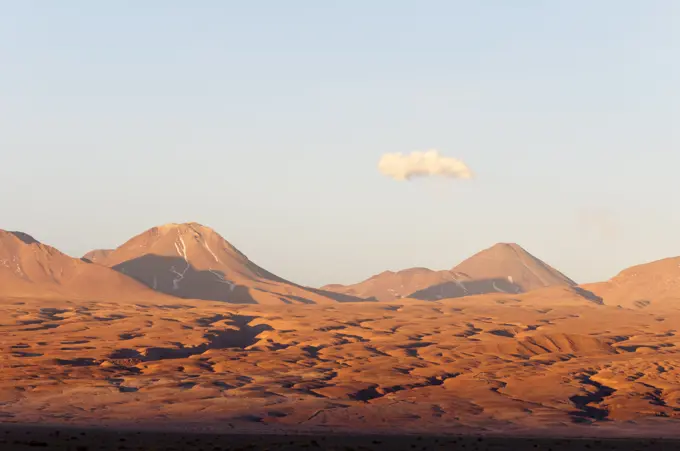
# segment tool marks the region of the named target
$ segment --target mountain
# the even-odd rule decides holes
[[[373,298],[382,301],[390,301],[406,297],[412,293],[426,287],[443,283],[447,281],[452,281],[455,277],[448,271],[435,271],[425,268],[410,268],[398,272],[386,271],[357,284],[344,286],[339,284],[325,285],[322,289],[365,298]]]
[[[82,259],[95,263],[99,263],[105,260],[112,251],[113,250],[107,249],[98,249],[89,252],[84,255]]]
[[[88,255],[99,263],[134,278],[157,291],[183,298],[211,300],[240,304],[303,303],[322,303],[364,301],[355,297],[303,287],[283,279],[258,266],[211,228],[195,223],[168,224],[150,229],[136,236],[112,251],[94,251]]]
[[[673,257],[634,266],[624,270],[608,281],[583,285],[581,286],[603,298],[605,304],[630,308],[680,308],[680,257]]]
[[[41,243],[29,235],[21,232],[12,232],[0,230],[0,297],[39,297],[62,298],[86,300],[106,300],[123,299],[147,300],[167,298],[134,280],[108,268],[70,257],[52,247]]]
[[[326,285],[323,289],[364,297],[372,297],[381,301],[391,301],[406,297],[425,300],[435,300],[495,292],[504,293],[523,293],[537,288],[555,286],[576,286],[574,281],[529,253],[520,246],[512,243],[499,243],[474,255],[448,271],[434,271],[424,268],[414,268],[396,272],[387,271],[354,285]]]
[[[534,256],[516,243],[499,243],[474,255],[453,268],[453,272],[462,274],[473,280],[484,280],[505,279],[520,291],[525,292],[535,289],[553,286],[574,286],[575,282],[554,268]]]

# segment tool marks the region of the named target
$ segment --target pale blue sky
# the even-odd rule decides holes
[[[357,281],[383,270],[419,266],[447,269],[473,253],[500,241],[515,241],[580,282],[609,278],[624,267],[680,253],[680,140],[680,2],[673,0],[410,0],[94,1],[0,0],[0,228],[22,230],[75,256],[93,248],[117,246],[136,233],[161,223],[197,221],[213,227],[260,265],[284,277],[309,285]],[[383,153],[431,149],[465,161],[478,176],[473,181],[424,179],[400,183],[379,174],[376,164]]]

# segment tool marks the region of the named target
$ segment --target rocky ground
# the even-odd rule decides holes
[[[150,303],[55,302],[6,299],[0,308],[0,341],[1,345],[0,412],[3,422],[78,425],[151,426],[220,432],[299,432],[442,433],[612,435],[680,436],[680,312],[624,309],[593,304],[562,305],[554,300],[544,305],[539,297],[523,299],[492,295],[447,301],[321,305],[239,306],[182,300],[174,304]]]

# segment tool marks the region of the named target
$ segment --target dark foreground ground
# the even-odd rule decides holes
[[[604,438],[600,439],[560,438],[536,437],[532,438],[504,437],[408,435],[404,436],[394,435],[263,435],[186,433],[59,427],[44,427],[13,425],[0,425],[0,450],[34,450],[38,449],[83,451],[108,450],[206,450],[210,451],[227,450],[448,450],[480,451],[485,450],[539,450],[554,451],[577,450],[641,450],[680,450],[680,440],[648,439],[639,438],[623,439]]]

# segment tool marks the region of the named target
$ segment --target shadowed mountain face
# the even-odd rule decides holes
[[[98,253],[99,263],[111,267],[115,267],[137,258],[148,255],[177,258],[190,263],[198,271],[222,270],[227,276],[228,280],[237,283],[264,279],[278,282],[282,280],[251,262],[248,258],[213,230],[196,223],[186,224],[168,224],[150,229],[134,237],[114,250],[108,251],[93,251]],[[174,268],[180,274],[186,266],[186,264]],[[175,274],[175,279],[181,279],[181,275]]]
[[[173,257],[148,254],[124,262],[112,267],[117,271],[129,275],[153,289],[182,298],[190,298],[206,300],[213,300],[241,304],[253,304],[257,303],[250,294],[250,290],[246,286],[233,284],[226,279],[224,273],[214,270],[206,270],[202,271],[195,268],[181,257]]]
[[[489,293],[500,293],[515,294],[523,292],[521,288],[505,279],[493,279],[468,280],[452,282],[447,282],[429,287],[411,294],[408,298],[423,300],[435,300],[475,295]]]
[[[20,240],[25,244],[29,245],[34,244],[38,244],[40,243],[31,236],[27,234],[22,232],[13,231],[11,232],[6,232],[9,234],[13,235]]]
[[[157,291],[183,298],[211,300],[239,304],[281,303],[301,303],[305,304],[362,301],[352,296],[305,288],[283,279],[258,266],[212,229],[195,223],[182,224],[169,224],[151,229],[135,237],[113,251],[94,251],[84,257],[134,278]]]
[[[336,284],[323,287],[326,290],[367,298],[371,298],[383,301],[391,301],[406,297],[410,294],[428,287],[442,284],[450,281],[453,282],[456,276],[449,271],[435,271],[425,268],[411,268],[396,272],[386,271],[357,284],[344,286]]]
[[[575,282],[545,263],[538,259],[516,244],[500,243],[480,252],[448,271],[434,271],[424,268],[414,268],[396,272],[387,271],[354,285],[326,285],[325,289],[367,298],[371,297],[383,301],[390,301],[408,297],[426,300],[433,300],[488,293],[520,293],[543,287],[558,286],[574,286]]]
[[[9,232],[0,230],[0,295],[14,297],[48,297],[80,299],[108,300],[133,298],[136,300],[166,298],[132,279],[110,269],[67,256],[51,246],[44,245],[27,234],[19,232]]]

